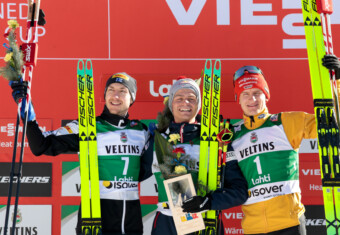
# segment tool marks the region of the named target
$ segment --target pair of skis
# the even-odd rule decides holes
[[[217,189],[218,185],[218,162],[219,144],[217,138],[217,136],[220,131],[220,100],[221,78],[221,60],[216,60],[212,68],[212,59],[207,59],[205,65],[203,82],[202,101],[201,130],[200,141],[199,173],[198,178],[199,183],[198,192],[198,196],[204,196],[208,193]],[[202,231],[199,233],[207,234],[217,234],[218,220],[218,212],[211,210],[202,215],[206,226],[205,233]]]
[[[97,149],[96,126],[95,104],[94,93],[93,69],[91,60],[87,59],[85,65],[83,60],[78,61],[77,71],[78,105],[79,139],[79,153],[80,165],[81,187],[81,215],[82,235],[97,235],[102,234],[101,215],[100,198],[99,179],[98,162]]]
[[[9,189],[6,211],[5,220],[4,231],[4,235],[6,235],[8,230],[9,213],[11,202],[12,193],[14,180],[14,177],[17,177],[17,183],[15,200],[13,218],[16,218],[19,198],[20,187],[22,172],[22,168],[24,152],[24,145],[27,127],[27,122],[29,106],[31,98],[31,93],[30,93],[33,74],[33,68],[36,64],[37,56],[37,44],[38,40],[37,27],[39,19],[40,5],[40,0],[28,0],[27,28],[26,38],[26,42],[22,44],[21,49],[24,55],[23,57],[24,63],[21,77],[24,82],[26,73],[29,73],[26,80],[28,84],[27,87],[27,92],[25,100],[25,112],[24,117],[21,117],[21,111],[23,102],[23,98],[19,101],[18,106],[16,126],[13,154],[11,166]],[[18,165],[16,170],[15,168],[17,151],[17,146],[19,135],[20,118],[24,119],[23,120],[23,131],[21,141],[21,146]],[[16,223],[16,219],[13,219],[11,235],[14,235],[15,231]]]
[[[329,235],[340,234],[340,186],[339,151],[339,113],[337,91],[335,80],[334,71],[330,71],[322,65],[322,58],[327,54],[333,54],[333,49],[330,19],[330,15],[333,10],[331,0],[302,0],[302,7],[307,47],[309,64],[312,86],[312,90],[314,102],[314,109],[316,117],[318,136],[320,163],[323,192],[324,205],[327,233]]]

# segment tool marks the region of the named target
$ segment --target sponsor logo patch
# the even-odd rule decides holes
[[[236,132],[241,131],[241,125],[237,126],[234,128],[235,133]]]
[[[257,142],[258,138],[255,132],[253,132],[252,134],[251,132],[250,142],[253,143]]]
[[[262,114],[258,116],[258,119],[263,119],[265,116],[265,114]]]
[[[271,116],[270,119],[272,121],[278,121],[278,114],[275,114]]]
[[[124,143],[126,143],[128,139],[126,133],[124,132],[122,132],[120,138],[120,140]]]
[[[123,82],[122,78],[123,79],[127,81],[129,80],[129,77],[123,74],[119,74],[119,73],[114,75],[110,78],[112,79],[116,79],[117,82]]]

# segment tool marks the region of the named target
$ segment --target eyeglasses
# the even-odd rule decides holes
[[[264,75],[263,74],[260,68],[259,68],[255,66],[245,66],[238,69],[234,74],[233,79],[234,85],[236,80],[244,75],[247,70],[248,73],[255,74],[260,74]]]

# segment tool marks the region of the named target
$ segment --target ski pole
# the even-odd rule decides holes
[[[221,132],[217,135],[217,138],[220,144],[222,144],[221,161],[222,159],[221,174],[221,189],[224,185],[225,177],[224,178],[226,164],[227,150],[228,145],[230,142],[233,135],[231,131],[230,130],[230,119],[226,119],[223,123]],[[221,234],[222,224],[222,213],[220,213],[219,222],[219,234]]]
[[[223,143],[221,142],[219,142],[218,153],[218,181],[217,183],[218,187],[222,188],[223,186],[222,182],[223,172],[221,168],[222,167],[223,157]],[[222,210],[218,211],[218,234],[221,234],[222,224]],[[225,125],[225,121],[223,122],[220,122],[220,131],[222,131]],[[221,121],[224,119],[222,118],[221,118]]]
[[[17,181],[16,194],[14,208],[12,230],[12,235],[15,233],[16,219],[19,198],[20,186],[20,178],[22,174],[22,168],[26,134],[28,114],[31,97],[30,93],[31,85],[32,80],[33,68],[36,64],[37,54],[37,44],[38,39],[37,34],[37,25],[39,17],[40,4],[40,0],[36,0],[34,4],[34,0],[28,0],[27,32],[26,37],[26,43],[22,44],[22,48],[24,55],[24,63],[22,71],[22,77],[24,81],[27,68],[28,66],[28,77],[27,82],[28,82],[26,98],[25,99],[25,113],[23,119],[23,132],[21,142],[21,148],[17,173],[15,173],[16,147],[17,149],[18,132],[20,121],[22,105],[23,99],[20,100],[18,106],[17,122],[15,139],[15,143],[13,152],[12,167],[11,167],[9,191],[6,211],[4,231],[4,235],[6,235],[7,231],[9,215],[9,208],[10,208],[12,192],[14,176],[17,176]],[[33,39],[32,43],[29,42]]]
[[[15,136],[14,143],[13,155],[12,160],[10,176],[10,180],[8,196],[6,211],[5,217],[4,234],[5,235],[7,234],[8,223],[9,215],[9,211],[11,199],[12,190],[13,186],[13,182],[15,167],[16,149],[17,144],[18,140],[18,133],[20,122],[20,114],[18,114],[17,117]],[[17,112],[20,112],[20,108],[19,111]]]

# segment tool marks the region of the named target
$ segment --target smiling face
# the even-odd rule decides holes
[[[108,87],[105,96],[105,102],[106,106],[112,115],[113,114],[118,115],[124,117],[125,117],[132,102],[131,96],[127,87],[119,83],[111,83]]]
[[[250,116],[254,116],[260,113],[266,108],[266,104],[267,100],[265,94],[260,89],[256,88],[251,88],[253,89],[248,89],[243,91],[240,95],[239,99],[239,103],[245,115]]]
[[[179,89],[174,96],[172,104],[172,113],[174,117],[174,121],[177,123],[187,122],[189,123],[193,123],[195,122],[195,118],[198,110],[198,100],[194,92],[190,89]]]

